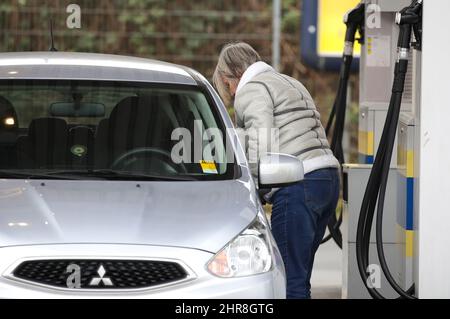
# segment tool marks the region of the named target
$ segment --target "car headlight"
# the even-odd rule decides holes
[[[226,278],[247,276],[254,275],[266,272],[270,270],[272,266],[272,247],[269,234],[269,229],[263,216],[259,213],[256,219],[248,228],[235,238],[224,248],[218,253],[214,257],[208,264],[207,268],[209,272],[217,276]]]

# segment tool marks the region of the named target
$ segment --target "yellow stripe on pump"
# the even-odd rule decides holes
[[[359,153],[366,155],[370,155],[370,156],[374,155],[374,132],[372,131],[367,132],[365,131],[359,131],[358,137],[359,141],[359,145],[358,150],[359,148]]]
[[[367,131],[367,154],[373,156],[374,154],[374,133],[373,131],[369,131],[368,133]]]
[[[409,150],[407,151],[406,168],[406,177],[411,178],[415,177],[414,176],[414,152],[413,150]]]
[[[410,230],[406,230],[405,233],[405,247],[406,257],[413,257],[414,255],[414,231]]]

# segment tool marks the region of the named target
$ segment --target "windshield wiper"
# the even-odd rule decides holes
[[[76,176],[63,176],[56,174],[49,175],[48,173],[40,173],[30,172],[19,170],[0,170],[0,180],[1,178],[20,179],[48,179],[69,180],[79,180],[80,178]]]
[[[92,179],[119,180],[154,181],[193,181],[197,180],[195,177],[183,175],[184,176],[166,176],[137,173],[107,169],[87,169],[85,170],[59,170],[40,172],[32,172],[20,170],[0,170],[0,178],[23,179],[46,179],[69,180],[83,180],[87,178]]]
[[[81,177],[90,177],[103,179],[110,180],[122,180],[155,181],[195,181],[196,178],[189,176],[167,176],[138,173],[108,169],[89,169],[85,170],[63,170],[50,172],[46,172],[45,175],[51,177],[56,176],[60,177],[67,176],[71,177],[74,176],[79,177],[76,179],[81,179]]]

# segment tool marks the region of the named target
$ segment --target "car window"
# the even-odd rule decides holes
[[[0,178],[48,178],[89,179],[93,178],[118,179],[216,180],[233,178],[235,174],[234,160],[226,156],[225,129],[216,107],[206,94],[197,86],[95,81],[8,80],[0,82]]]

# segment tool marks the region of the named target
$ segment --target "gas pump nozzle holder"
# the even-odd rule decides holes
[[[357,40],[361,45],[364,41],[364,25],[365,5],[361,2],[357,7],[351,10],[345,14],[344,18],[344,22],[347,26],[345,38],[345,46],[344,55],[353,55],[353,48],[355,40]],[[361,38],[355,39],[355,34],[359,30]]]
[[[415,43],[413,43],[413,47],[419,51],[421,47],[422,30],[421,21],[422,21],[421,16],[422,0],[418,0],[413,2],[410,7],[405,8],[396,14],[395,21],[399,26],[402,32],[400,33],[404,36],[399,37],[398,47],[409,50],[411,46],[410,40],[411,36],[411,29],[413,30],[415,39]]]

